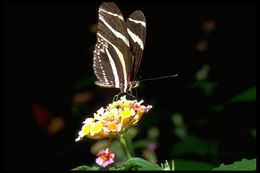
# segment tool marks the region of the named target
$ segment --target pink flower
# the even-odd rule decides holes
[[[98,158],[96,158],[96,163],[100,166],[104,168],[113,163],[114,162],[115,154],[116,153],[114,153],[110,150],[108,148],[105,150],[100,150],[98,154],[97,153]]]
[[[138,111],[144,113],[142,112],[147,112],[153,107],[151,105],[145,106],[141,105],[142,101],[138,102],[140,103],[136,102],[138,103],[134,103],[134,109]]]

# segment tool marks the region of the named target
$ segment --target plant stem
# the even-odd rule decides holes
[[[122,132],[119,136],[119,140],[122,147],[128,159],[132,158],[131,157],[129,150],[127,146],[125,138],[123,133]]]

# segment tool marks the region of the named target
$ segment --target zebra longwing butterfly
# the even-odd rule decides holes
[[[144,14],[139,10],[135,11],[130,15],[126,21],[125,21],[121,12],[115,3],[109,2],[105,2],[100,5],[98,13],[97,40],[94,51],[93,65],[94,73],[98,80],[94,84],[104,87],[119,88],[121,92],[119,93],[131,93],[131,89],[136,87],[140,84],[138,81],[134,81],[141,62],[145,42],[146,32],[146,22]]]

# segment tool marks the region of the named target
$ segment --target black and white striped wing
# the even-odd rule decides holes
[[[107,3],[102,3],[99,8],[98,16],[99,16],[97,32],[97,42],[95,46],[93,62],[93,66],[94,72],[98,80],[95,84],[106,87],[112,87],[119,88],[126,93],[127,88],[130,78],[131,63],[130,45],[129,41],[125,22],[122,14],[119,9],[114,3],[109,2]]]
[[[128,36],[130,44],[130,48],[132,55],[132,59],[131,80],[136,77],[136,75],[140,66],[144,48],[146,36],[146,20],[144,15],[141,10],[136,10],[138,11],[133,12],[128,18],[126,22]]]

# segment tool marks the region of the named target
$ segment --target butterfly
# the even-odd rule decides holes
[[[138,10],[134,11],[125,21],[123,16],[121,12],[115,3],[111,2],[105,2],[100,5],[98,12],[97,41],[95,45],[93,61],[93,67],[94,73],[97,79],[95,82],[95,84],[102,87],[117,88],[121,89],[119,94],[132,94],[132,88],[135,88],[139,86],[139,82],[136,80],[136,76],[141,63],[145,43],[146,33],[146,20],[144,15],[142,11]]]

